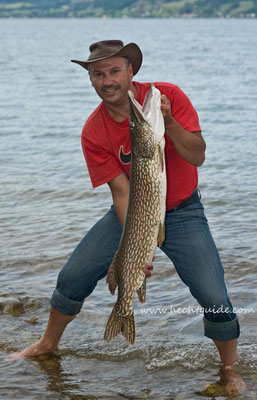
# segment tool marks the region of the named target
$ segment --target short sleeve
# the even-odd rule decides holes
[[[122,170],[118,162],[115,158],[111,151],[103,145],[103,146],[98,145],[86,137],[85,131],[83,128],[82,135],[82,140],[81,138],[83,152],[87,165],[91,181],[94,188],[108,182],[113,179],[122,172]]]
[[[172,115],[181,126],[188,131],[201,131],[199,120],[197,113],[188,97],[186,95],[179,87],[175,86],[174,88],[175,90],[172,96],[167,96],[170,98],[171,104]]]

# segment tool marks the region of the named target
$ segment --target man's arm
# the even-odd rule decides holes
[[[184,129],[173,117],[171,112],[171,108],[169,99],[165,95],[161,95],[161,108],[164,119],[165,125],[165,130],[167,135],[172,142],[177,152],[184,160],[197,167],[201,166],[205,159],[205,154],[206,144],[202,136],[200,131],[190,132]]]
[[[128,202],[129,188],[129,180],[124,171],[121,174],[115,177],[115,178],[108,182],[108,184],[111,190],[113,201],[114,208],[122,226],[124,225],[124,221],[125,221]]]

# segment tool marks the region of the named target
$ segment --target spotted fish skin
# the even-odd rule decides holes
[[[118,250],[108,270],[107,280],[111,293],[114,294],[115,289],[118,285],[118,297],[106,326],[104,339],[109,340],[122,333],[130,344],[135,343],[135,327],[133,307],[133,298],[136,290],[141,303],[145,301],[146,279],[143,268],[151,263],[156,246],[161,244],[164,239],[164,224],[166,197],[166,176],[164,154],[164,131],[165,131],[163,118],[160,107],[160,92],[151,84],[146,95],[143,107],[134,99],[133,93],[129,91],[129,98],[131,111],[129,120],[131,143],[131,156],[130,187],[127,214]]]

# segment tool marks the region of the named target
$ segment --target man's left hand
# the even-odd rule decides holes
[[[169,100],[167,96],[163,94],[161,96],[161,109],[165,124],[166,127],[171,121],[172,123],[173,117],[171,111],[171,105]]]

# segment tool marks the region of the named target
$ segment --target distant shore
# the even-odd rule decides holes
[[[257,18],[257,7],[256,0],[217,0],[213,1],[199,0],[157,0],[149,2],[149,0],[79,0],[47,0],[31,0],[16,2],[13,0],[1,0],[0,7],[0,18],[101,18],[200,18]]]
[[[34,16],[26,15],[19,16],[19,15],[0,15],[0,19],[19,19],[23,20],[26,19],[143,19],[199,19],[227,19],[225,20],[232,19],[256,19],[257,15],[252,15],[232,16],[234,17],[228,16],[209,16],[207,17],[194,15],[194,16],[187,15],[167,16],[152,16],[148,17],[138,16],[133,17],[131,16],[105,16],[107,15],[101,16],[72,16],[38,15]]]

